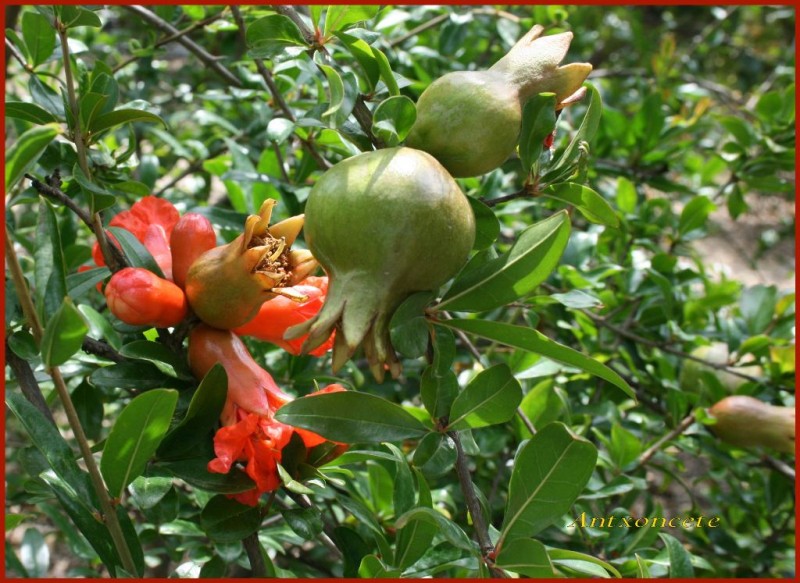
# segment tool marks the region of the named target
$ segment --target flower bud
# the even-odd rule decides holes
[[[225,369],[228,380],[228,399],[240,408],[248,412],[271,418],[276,409],[292,399],[279,388],[270,374],[255,361],[240,338],[231,331],[217,329],[201,324],[193,329],[189,336],[189,362],[191,370],[198,379],[202,379],[215,364],[220,363]]]
[[[210,221],[205,217],[197,213],[188,213],[181,217],[175,226],[170,237],[173,281],[181,287],[185,287],[186,276],[191,266],[199,256],[207,251],[216,247],[217,242],[216,235]]]
[[[128,267],[116,272],[111,278],[105,289],[105,294],[109,310],[123,322],[133,325],[144,325],[156,327],[172,327],[180,323],[186,316],[188,310],[186,298],[182,290],[174,284],[145,269]]]
[[[302,217],[293,217],[270,228],[268,224],[275,201],[270,199],[263,204],[258,215],[248,216],[243,234],[230,243],[205,252],[193,263],[187,274],[185,287],[189,302],[198,317],[206,323],[217,328],[230,329],[244,324],[254,317],[263,303],[276,295],[281,295],[297,301],[304,301],[308,298],[292,291],[291,287],[309,275],[318,266],[309,251],[289,249],[303,225]]]

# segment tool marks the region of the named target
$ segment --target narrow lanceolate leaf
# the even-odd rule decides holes
[[[92,135],[96,135],[104,131],[123,124],[137,122],[143,122],[158,123],[166,127],[166,124],[162,118],[157,115],[143,110],[131,109],[120,109],[96,116],[88,128]]]
[[[615,372],[603,364],[573,349],[555,342],[536,330],[530,328],[498,322],[482,320],[452,319],[436,322],[440,325],[462,330],[509,346],[536,353],[558,362],[572,366],[599,377],[619,388],[628,396],[635,399],[635,394],[627,382]]]
[[[521,538],[510,541],[503,546],[498,555],[496,561],[497,567],[533,578],[550,578],[555,577],[555,572],[546,549],[542,543],[533,539]]]
[[[286,424],[313,431],[329,440],[347,443],[358,443],[392,441],[423,436],[427,431],[424,425],[400,406],[379,397],[365,393],[347,392],[323,394],[297,399],[281,407],[276,414],[276,419]]]
[[[619,226],[619,219],[610,204],[601,196],[589,187],[577,183],[565,182],[548,186],[542,191],[543,195],[575,206],[587,219],[592,222],[615,228]]]
[[[436,309],[440,310],[471,311],[484,311],[501,307],[530,293],[549,275],[556,266],[568,242],[570,229],[569,218],[566,211],[562,211],[529,227],[522,232],[507,254],[494,259],[456,279]]]
[[[588,441],[575,435],[562,423],[553,423],[546,426],[521,448],[516,456],[509,488],[509,496],[503,525],[497,546],[502,547],[507,541],[534,536],[567,512],[590,478],[596,463],[597,453],[595,446]]]
[[[691,554],[686,550],[678,539],[666,533],[659,533],[659,537],[663,540],[667,548],[670,565],[669,572],[671,578],[690,578],[694,577],[694,569],[691,562]]]
[[[587,110],[579,127],[566,149],[553,163],[551,167],[542,179],[543,182],[553,182],[553,178],[562,174],[569,169],[570,164],[579,156],[579,150],[582,142],[591,140],[598,128],[602,114],[602,106],[599,92],[590,84],[586,82],[587,94],[586,98]]]
[[[31,128],[13,141],[6,151],[5,164],[5,189],[7,193],[11,190],[29,169],[33,166],[49,144],[54,140],[61,130],[57,124],[47,124]]]
[[[63,248],[58,221],[54,208],[46,199],[40,196],[40,201],[35,241],[36,245],[34,252],[34,295],[37,311],[42,321],[46,323],[60,307],[67,293]]]
[[[553,132],[556,122],[556,95],[552,93],[543,93],[535,96],[526,103],[523,110],[522,124],[520,134],[519,153],[524,172],[528,174],[538,160],[542,152],[545,139]]]
[[[479,373],[457,397],[453,403],[450,413],[450,422],[449,429],[457,430],[482,427],[506,422],[513,418],[522,399],[522,388],[511,372],[510,368],[504,364],[500,364]]]
[[[168,389],[156,389],[144,393],[136,397],[122,410],[107,439],[100,465],[101,472],[113,497],[121,497],[127,485],[142,473],[148,460],[155,454],[157,448],[167,431],[178,397],[177,391]]]
[[[5,113],[7,118],[15,118],[41,125],[49,123],[54,123],[58,120],[52,114],[43,108],[33,103],[23,102],[12,102],[5,102]]]
[[[61,365],[80,349],[83,341],[89,329],[84,317],[74,305],[69,297],[65,297],[61,307],[47,322],[43,335],[40,348],[44,365],[49,368]]]

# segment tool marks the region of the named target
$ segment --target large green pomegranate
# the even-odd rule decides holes
[[[326,302],[317,317],[288,331],[285,337],[292,338],[310,333],[302,349],[307,352],[328,339],[332,330],[336,331],[332,368],[337,371],[362,344],[374,376],[382,381],[386,365],[396,378],[401,368],[390,341],[388,323],[399,304],[413,293],[437,289],[457,273],[466,262],[475,239],[475,223],[470,204],[455,181],[433,157],[424,152],[408,148],[391,148],[361,154],[345,160],[326,171],[311,190],[305,209],[305,238],[311,252],[328,273],[330,280]]]
[[[427,151],[438,159],[453,176],[464,177],[481,175],[498,167],[515,151],[521,127],[523,105],[530,97],[543,92],[556,93],[556,107],[560,108],[584,94],[581,85],[593,67],[587,63],[573,63],[559,67],[571,43],[572,33],[568,32],[542,37],[543,28],[537,25],[532,28],[507,54],[487,71],[465,71],[449,73],[433,82],[421,95],[417,104],[417,119],[406,140],[407,146]]]

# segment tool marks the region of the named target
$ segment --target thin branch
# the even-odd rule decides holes
[[[795,469],[783,462],[770,456],[765,455],[763,459],[764,463],[769,466],[773,469],[784,475],[794,481],[795,479]]]
[[[11,55],[17,60],[24,70],[31,74],[35,74],[35,70],[31,65],[27,63],[25,59],[14,44],[7,38],[5,38],[5,45],[7,50],[6,57],[6,69],[8,65],[8,60]]]
[[[363,95],[359,93],[356,100],[352,113],[361,128],[370,140],[373,145],[378,149],[385,148],[386,146],[383,140],[373,134],[372,129],[372,114],[367,106]]]
[[[687,430],[695,421],[694,412],[681,421],[675,428],[660,438],[650,447],[641,454],[636,463],[635,467],[637,468],[644,465],[660,450],[662,446]]]
[[[434,17],[426,22],[421,24],[399,37],[393,40],[388,44],[392,47],[395,47],[422,32],[438,25],[449,18],[450,14],[447,12]]]
[[[237,87],[241,87],[243,83],[227,69],[219,63],[218,58],[210,54],[206,50],[190,39],[185,36],[182,36],[179,30],[161,18],[153,12],[141,6],[133,5],[123,7],[157,28],[167,33],[176,37],[175,40],[196,56],[207,66],[220,76],[228,83]]]
[[[30,365],[27,360],[19,357],[10,347],[7,338],[5,344],[5,354],[6,362],[9,366],[15,377],[25,398],[33,405],[55,426],[56,424],[51,411],[46,402],[36,379]]]
[[[22,311],[37,345],[41,343],[43,333],[43,329],[37,312],[26,282],[10,233],[10,229],[5,228],[5,251],[7,268],[12,280]]]
[[[251,577],[256,578],[264,578],[268,576],[267,566],[262,553],[261,545],[258,539],[258,532],[253,532],[242,540],[243,545],[249,560],[251,568]]]
[[[93,229],[93,221],[91,215],[76,204],[75,201],[58,188],[45,184],[29,174],[25,174],[24,177],[31,181],[31,186],[41,195],[54,199],[59,203],[67,207],[91,229]]]
[[[456,471],[461,489],[464,495],[467,508],[471,518],[484,562],[493,576],[504,578],[508,576],[501,570],[497,568],[490,556],[494,549],[488,534],[488,530],[479,501],[475,492],[467,462],[467,458],[465,454],[457,431],[452,431],[447,434],[453,439],[456,449]]]
[[[496,206],[499,204],[522,198],[530,198],[536,196],[537,193],[532,184],[527,184],[519,190],[511,194],[491,199],[480,199],[484,204],[490,207]]]
[[[218,13],[199,21],[195,22],[186,28],[175,33],[164,37],[160,39],[153,44],[152,48],[157,48],[171,42],[176,41],[182,37],[187,35],[194,31],[220,19],[224,13],[225,9]],[[118,64],[112,69],[112,73],[116,73],[131,63],[141,58],[137,56],[131,56]]]
[[[128,360],[121,355],[108,344],[105,342],[87,337],[82,341],[82,350],[87,353],[118,363]]]
[[[274,10],[279,14],[286,16],[292,20],[297,26],[304,38],[307,44],[311,45],[315,45],[317,40],[314,32],[307,26],[305,22],[300,16],[295,9],[290,6],[284,5],[273,5],[269,7]]]

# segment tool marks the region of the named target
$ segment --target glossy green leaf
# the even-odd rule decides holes
[[[209,371],[203,379],[194,394],[184,417],[165,437],[158,449],[159,456],[164,459],[176,459],[193,450],[199,441],[208,438],[208,433],[216,427],[227,396],[227,375],[223,366],[217,362]]]
[[[638,198],[635,185],[631,181],[624,177],[619,177],[617,180],[616,204],[620,211],[626,214],[631,214],[636,211]]]
[[[21,22],[22,26],[22,35],[26,47],[30,56],[31,64],[34,68],[45,62],[53,53],[56,47],[56,32],[51,22],[41,14],[33,12],[26,12],[22,14]]]
[[[89,330],[87,323],[82,315],[69,297],[65,297],[60,309],[50,318],[45,327],[41,342],[41,352],[43,364],[48,368],[59,366],[71,358],[81,347],[83,341]]]
[[[5,103],[5,114],[7,118],[12,118],[19,119],[41,125],[50,123],[54,123],[58,120],[53,115],[43,108],[34,103],[10,101]]]
[[[47,147],[61,131],[60,127],[56,124],[47,124],[30,128],[12,142],[6,151],[5,162],[5,191],[9,193],[37,161]]]
[[[578,157],[581,143],[590,141],[598,129],[602,115],[602,107],[600,95],[596,88],[589,83],[583,83],[587,90],[585,101],[587,105],[586,112],[578,128],[566,149],[558,156],[542,179],[545,182],[553,182],[555,177],[569,171],[570,166]]]
[[[521,233],[509,252],[457,278],[436,308],[459,311],[484,311],[503,306],[528,294],[544,281],[558,263],[569,239],[570,225],[568,215],[564,210],[546,219],[530,226]]]
[[[328,37],[334,32],[344,29],[351,25],[372,19],[382,7],[379,5],[330,5],[325,13],[324,36]]]
[[[274,14],[260,18],[248,26],[246,33],[246,41],[253,57],[269,59],[279,55],[291,47],[297,54],[307,46],[302,34],[298,27],[289,17],[278,14]]]
[[[152,342],[148,340],[136,340],[121,347],[119,351],[120,355],[133,360],[139,360],[151,363],[162,372],[170,376],[178,378],[193,378],[184,359],[180,357],[164,345],[156,342]]]
[[[538,161],[543,149],[545,139],[553,132],[556,122],[556,97],[554,93],[540,93],[527,101],[523,107],[519,146],[519,154],[525,174],[530,173]]]
[[[100,267],[70,274],[66,276],[66,282],[67,292],[70,297],[77,298],[92,290],[96,290],[96,285],[112,274],[107,267]]]
[[[192,458],[192,459],[164,462],[159,462],[157,466],[164,469],[177,478],[181,479],[189,485],[206,491],[225,494],[232,494],[244,492],[254,488],[255,484],[248,475],[238,468],[234,468],[227,474],[212,473],[207,471],[208,458]]]
[[[116,203],[117,198],[106,189],[88,179],[85,175],[79,164],[76,163],[73,168],[73,178],[90,200],[90,212],[93,213],[99,212],[111,207]]]
[[[65,119],[65,107],[62,95],[57,92],[40,80],[36,75],[29,76],[28,86],[33,102],[46,110],[60,120]]]
[[[77,6],[68,6],[60,6],[61,14],[61,20],[68,28],[73,28],[85,26],[94,27],[101,27],[102,23],[98,16],[93,11]]]
[[[283,423],[313,431],[329,440],[347,443],[392,441],[423,436],[428,431],[418,420],[398,405],[371,394],[348,391],[300,398],[286,404],[277,411],[275,418]]]
[[[425,309],[431,302],[434,296],[433,292],[420,292],[410,296],[403,301],[392,316],[390,323],[390,334],[392,345],[407,358],[418,358],[426,353],[429,341],[429,325],[425,317]]]
[[[454,320],[442,320],[437,324],[458,329],[517,348],[539,354],[557,362],[569,365],[588,372],[605,380],[619,388],[628,396],[635,399],[635,394],[627,382],[615,372],[603,364],[573,349],[555,342],[534,329],[497,322],[481,320],[452,319]]]
[[[695,576],[694,569],[691,562],[691,554],[684,548],[683,544],[672,535],[665,533],[658,533],[665,545],[668,553],[669,561],[669,572],[670,578],[683,578],[690,579]]]
[[[543,544],[535,539],[519,538],[507,542],[501,549],[497,556],[496,563],[498,567],[533,578],[553,578],[556,574],[546,550]]]
[[[293,508],[291,509],[281,509],[280,512],[289,527],[299,536],[305,540],[314,540],[323,530],[324,525],[319,515],[319,510],[312,508]]]
[[[143,110],[131,109],[119,109],[111,112],[99,115],[94,118],[92,123],[87,129],[91,134],[96,135],[114,127],[128,123],[141,122],[155,123],[160,124],[166,127],[166,124],[162,118],[157,115]]]
[[[418,517],[408,520],[403,527],[398,530],[393,565],[402,570],[406,569],[418,561],[430,548],[432,542],[439,529],[438,525],[423,518]]]
[[[597,450],[593,444],[575,435],[562,423],[551,423],[539,431],[519,450],[515,458],[509,489],[509,495],[503,525],[497,546],[502,546],[506,541],[534,536],[566,513],[587,483],[594,469],[597,458]]]
[[[492,209],[476,198],[470,196],[466,197],[473,211],[475,217],[476,231],[476,237],[473,245],[473,249],[480,250],[490,247],[496,240],[500,232],[500,222]]]
[[[601,568],[605,572],[612,574],[615,578],[621,578],[622,576],[618,570],[614,566],[607,562],[590,555],[565,549],[556,549],[552,548],[547,550],[549,557],[554,563],[565,564],[573,563],[574,568],[576,562],[581,562],[590,565],[594,565]],[[603,574],[595,571],[590,572],[582,571],[581,572],[595,576],[603,576]]]
[[[619,220],[610,204],[594,190],[584,185],[568,182],[564,182],[548,186],[542,190],[542,195],[561,201],[574,206],[591,222],[615,228],[619,226]]]
[[[686,204],[681,212],[679,220],[678,231],[680,235],[684,236],[693,231],[704,227],[711,212],[716,209],[716,206],[711,200],[705,196],[700,195],[695,197]]]
[[[124,361],[115,364],[97,369],[90,375],[90,380],[93,385],[102,389],[112,390],[117,388],[126,389],[144,390],[174,386],[178,385],[172,378],[162,373],[155,367],[148,363]]]
[[[274,118],[267,124],[266,135],[267,139],[277,144],[282,144],[295,131],[295,123],[285,118]]]
[[[378,65],[381,79],[383,80],[391,96],[396,96],[400,95],[399,87],[386,55],[382,51],[372,46],[372,51]]]
[[[142,473],[147,463],[154,454],[167,431],[178,399],[177,391],[166,389],[157,389],[143,393],[135,398],[122,410],[108,436],[101,460],[100,470],[113,497],[121,497],[127,485]]]
[[[129,487],[133,500],[137,507],[144,510],[156,506],[172,488],[173,482],[171,477],[155,476],[151,477],[139,476],[130,483]]]
[[[35,407],[19,393],[8,390],[6,394],[6,403],[10,411],[15,415],[30,437],[33,444],[42,455],[57,476],[67,484],[80,498],[88,503],[96,499],[92,492],[87,474],[81,470],[75,460],[76,454],[68,444],[53,424]]]
[[[636,459],[642,451],[642,441],[633,434],[625,429],[618,423],[614,423],[611,428],[611,435],[609,452],[614,463],[618,468],[622,468]]]
[[[478,550],[476,546],[458,525],[448,519],[439,512],[431,508],[423,507],[417,507],[404,514],[395,523],[396,528],[401,529],[413,521],[420,520],[436,526],[440,533],[447,539],[449,543],[460,549],[469,551],[472,554],[477,554]]]
[[[355,58],[361,66],[369,86],[370,92],[374,90],[380,78],[381,71],[371,46],[362,39],[356,37],[340,31],[336,31],[335,36],[340,39],[345,46]]]
[[[777,287],[773,285],[767,286],[759,284],[745,289],[741,295],[739,307],[748,329],[751,334],[758,334],[766,331],[773,319],[775,312],[778,295]]]
[[[414,451],[412,463],[427,479],[434,479],[451,471],[457,459],[457,452],[454,441],[450,436],[439,433],[430,433],[422,438]]]
[[[37,221],[34,256],[34,296],[37,312],[43,322],[47,322],[62,306],[66,293],[65,263],[58,219],[53,207],[45,198],[39,197],[39,211]]]
[[[499,364],[479,373],[456,398],[451,408],[449,429],[458,430],[483,427],[507,422],[513,418],[523,396],[520,384],[513,376],[509,367],[505,364]]]
[[[119,227],[109,227],[108,231],[113,234],[131,267],[141,267],[153,272],[160,277],[165,277],[157,263],[145,246],[131,233],[126,229]]]
[[[400,569],[389,569],[376,555],[371,554],[363,557],[358,570],[358,574],[360,578],[379,579],[400,578]]]
[[[200,515],[200,525],[209,537],[218,542],[229,542],[240,541],[257,530],[261,522],[261,514],[258,508],[245,505],[223,495],[217,495],[206,504]]]
[[[434,360],[423,372],[420,383],[420,397],[426,409],[433,418],[438,420],[448,415],[453,401],[458,393],[459,388],[457,379],[451,367],[456,354],[455,339],[451,329],[435,326],[432,338]]]
[[[405,139],[416,120],[416,107],[413,101],[405,96],[400,95],[387,98],[378,105],[373,112],[373,123],[372,128],[373,134],[380,138],[390,147],[396,146]]]

